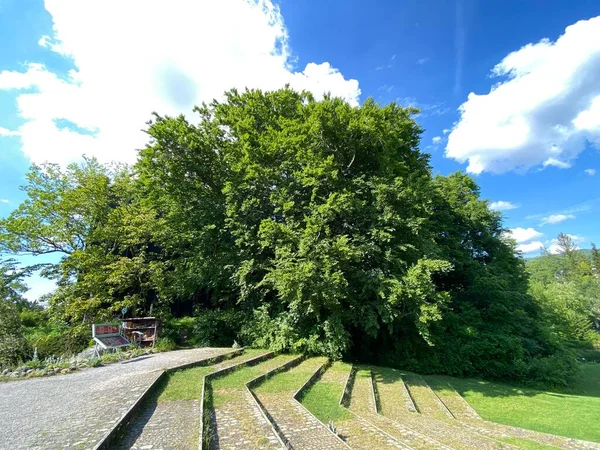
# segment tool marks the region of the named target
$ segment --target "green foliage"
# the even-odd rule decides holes
[[[240,337],[239,333],[241,324],[245,322],[246,316],[242,311],[230,309],[228,310],[212,310],[204,309],[198,311],[192,316],[180,318],[174,318],[166,321],[163,327],[162,335],[171,339],[179,346],[213,346],[228,347],[232,345],[234,341],[239,341]]]
[[[159,337],[156,341],[154,348],[157,352],[170,351],[174,350],[177,348],[177,344],[171,339],[167,337]]]
[[[357,108],[331,96],[317,102],[309,93],[283,89],[273,92],[227,92],[224,99],[197,107],[198,123],[193,125],[184,117],[154,116],[147,129],[150,140],[134,167],[105,167],[91,159],[63,170],[54,165],[32,166],[25,189],[28,199],[0,223],[0,250],[36,254],[59,252],[64,256],[58,264],[46,267],[43,274],[56,280],[59,286],[49,302],[51,323],[83,324],[112,319],[126,306],[132,315],[154,314],[166,319],[162,345],[231,345],[234,340],[275,350],[370,360],[425,371],[557,383],[567,380],[573,357],[556,338],[563,329],[544,325],[551,314],[530,296],[523,260],[515,255],[514,244],[504,238],[500,214],[490,210],[474,180],[463,174],[432,177],[428,155],[418,150],[421,129],[414,120],[416,110],[393,104],[382,106],[369,99]],[[571,272],[582,269],[570,247],[565,252]],[[198,311],[192,318],[172,318]]]
[[[30,349],[24,336],[19,317],[16,307],[5,299],[0,298],[0,367],[12,366],[29,358]]]
[[[77,328],[64,328],[61,330],[53,330],[48,334],[42,335],[35,338],[30,338],[30,344],[32,348],[36,348],[38,353],[39,358],[43,359],[52,356],[73,355],[78,353],[88,347],[90,331],[87,327],[83,328],[79,327]]]

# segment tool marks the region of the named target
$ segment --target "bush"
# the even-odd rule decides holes
[[[88,347],[89,339],[89,330],[81,328],[75,328],[68,330],[60,331],[56,330],[47,335],[33,338],[30,342],[32,347],[37,348],[38,357],[43,359],[52,356],[70,355],[78,353]]]
[[[176,343],[171,338],[167,337],[162,337],[157,339],[154,348],[155,350],[160,352],[167,351],[171,351],[176,349],[177,347]]]
[[[231,346],[233,342],[240,339],[240,330],[246,316],[243,312],[231,310],[200,310],[194,316],[168,320],[163,327],[162,336],[171,340],[176,344],[180,346]]]
[[[0,367],[11,366],[27,359],[30,353],[30,349],[23,332],[21,323],[17,309],[10,303],[0,298]]]

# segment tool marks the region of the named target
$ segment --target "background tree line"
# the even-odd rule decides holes
[[[132,315],[159,315],[166,323],[166,336],[180,343],[230,345],[232,341],[279,350],[348,358],[422,371],[518,380],[536,384],[565,384],[576,371],[575,356],[565,342],[588,344],[597,338],[598,313],[596,266],[572,248],[558,256],[548,254],[528,265],[515,252],[515,244],[505,235],[500,214],[490,210],[475,181],[463,173],[433,177],[428,155],[418,150],[421,130],[413,118],[417,110],[392,104],[381,106],[370,100],[356,108],[335,97],[316,102],[309,93],[284,89],[273,92],[231,90],[223,101],[196,108],[200,121],[194,125],[184,117],[155,116],[148,126],[149,141],[134,166],[102,165],[93,159],[62,169],[56,165],[32,166],[24,190],[28,198],[0,224],[0,247],[5,254],[61,253],[61,262],[43,267],[43,273],[59,285],[43,309],[38,307],[30,314],[30,344],[36,345],[51,336],[73,348],[88,342],[90,322],[114,319],[125,305]],[[3,307],[17,312],[19,301],[3,294]],[[26,352],[26,342],[12,356]],[[11,334],[24,334],[11,324]]]

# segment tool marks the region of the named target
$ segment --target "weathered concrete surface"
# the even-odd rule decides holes
[[[229,352],[231,348],[202,348],[154,354],[123,362],[61,376],[0,383],[0,449],[92,449],[102,437],[125,413],[128,409],[165,369],[199,361]]]

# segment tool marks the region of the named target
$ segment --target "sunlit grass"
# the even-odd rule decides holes
[[[443,384],[450,383],[474,408],[483,418],[490,421],[568,437],[600,442],[600,364],[589,363],[582,366],[583,377],[577,385],[562,391],[542,391],[499,383],[486,382],[472,379],[461,379],[443,376],[430,376],[424,378],[435,388],[437,383]]]
[[[205,367],[198,367],[176,371],[168,374],[163,388],[158,397],[158,402],[167,401],[191,400],[200,398],[202,386],[202,378],[206,375],[216,370],[216,366],[207,366]],[[242,354],[226,360],[226,364],[232,364],[244,361],[265,352],[265,350],[247,349]]]
[[[304,361],[299,365],[287,371],[275,375],[264,382],[253,390],[257,393],[275,393],[288,392],[292,393],[297,391],[308,379],[318,367],[326,362],[328,358],[322,357],[317,358],[313,358]]]
[[[351,365],[346,363],[336,362],[329,369],[331,377],[327,376],[312,386],[302,397],[301,402],[306,408],[320,420],[325,423],[332,421],[338,421],[353,418],[352,414],[345,408],[338,404],[344,388],[344,383],[335,381],[335,379],[341,380],[351,370]]]
[[[211,381],[211,385],[214,391],[224,389],[243,388],[246,383],[272,369],[284,364],[294,357],[290,355],[280,355],[258,364],[241,368],[234,371],[224,376]]]

